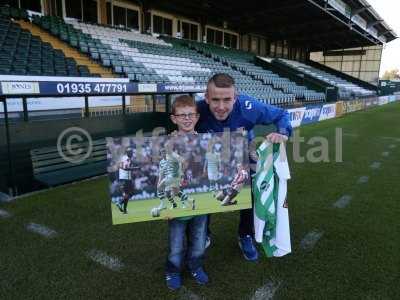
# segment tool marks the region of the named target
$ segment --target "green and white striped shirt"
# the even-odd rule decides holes
[[[287,189],[287,180],[290,179],[290,174],[284,144],[274,144],[264,141],[257,150],[258,161],[257,162],[256,172],[252,181],[254,197],[254,216],[255,240],[263,246],[265,252],[268,257],[285,255],[291,252],[291,247],[289,221],[286,199]]]

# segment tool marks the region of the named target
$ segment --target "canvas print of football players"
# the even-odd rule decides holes
[[[109,146],[114,148],[109,151],[109,188],[112,220],[113,224],[121,224],[145,221],[170,219],[198,215],[246,209],[251,207],[251,190],[248,169],[249,164],[247,151],[248,145],[247,138],[238,132],[232,132],[226,142],[221,134],[216,133],[194,134],[176,137],[171,136],[143,137],[139,138],[133,137],[123,138],[123,145],[119,147],[114,146],[115,142],[110,141]]]

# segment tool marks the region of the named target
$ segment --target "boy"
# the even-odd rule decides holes
[[[207,219],[206,215],[195,216],[182,218],[176,218],[168,221],[169,229],[169,251],[166,266],[166,281],[167,287],[173,290],[179,289],[182,284],[181,274],[185,261],[191,274],[198,284],[204,285],[209,281],[208,277],[203,268],[203,259],[205,250]],[[193,99],[187,95],[183,95],[176,98],[172,106],[171,121],[178,126],[178,135],[195,134],[194,128],[199,118],[196,105]],[[188,244],[185,250],[185,239]]]

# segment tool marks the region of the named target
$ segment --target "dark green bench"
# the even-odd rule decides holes
[[[88,152],[88,143],[74,143],[71,149],[74,150],[82,149],[83,154],[75,155],[68,155],[68,158],[72,158],[75,162],[71,162],[64,159],[60,154],[57,147],[48,147],[33,149],[30,151],[32,163],[34,178],[47,186],[54,186],[80,180],[87,178],[104,174],[107,172],[107,156],[106,139],[92,140],[92,152],[88,157],[80,162],[75,161],[82,159],[84,154]],[[63,151],[66,151],[65,147],[63,147]]]

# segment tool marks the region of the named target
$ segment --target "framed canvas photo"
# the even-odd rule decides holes
[[[239,131],[235,132],[213,133],[172,136],[140,137],[107,138],[108,172],[110,181],[109,186],[111,200],[112,224],[118,224],[165,219],[238,210],[251,208],[251,197],[248,143],[246,133]]]

